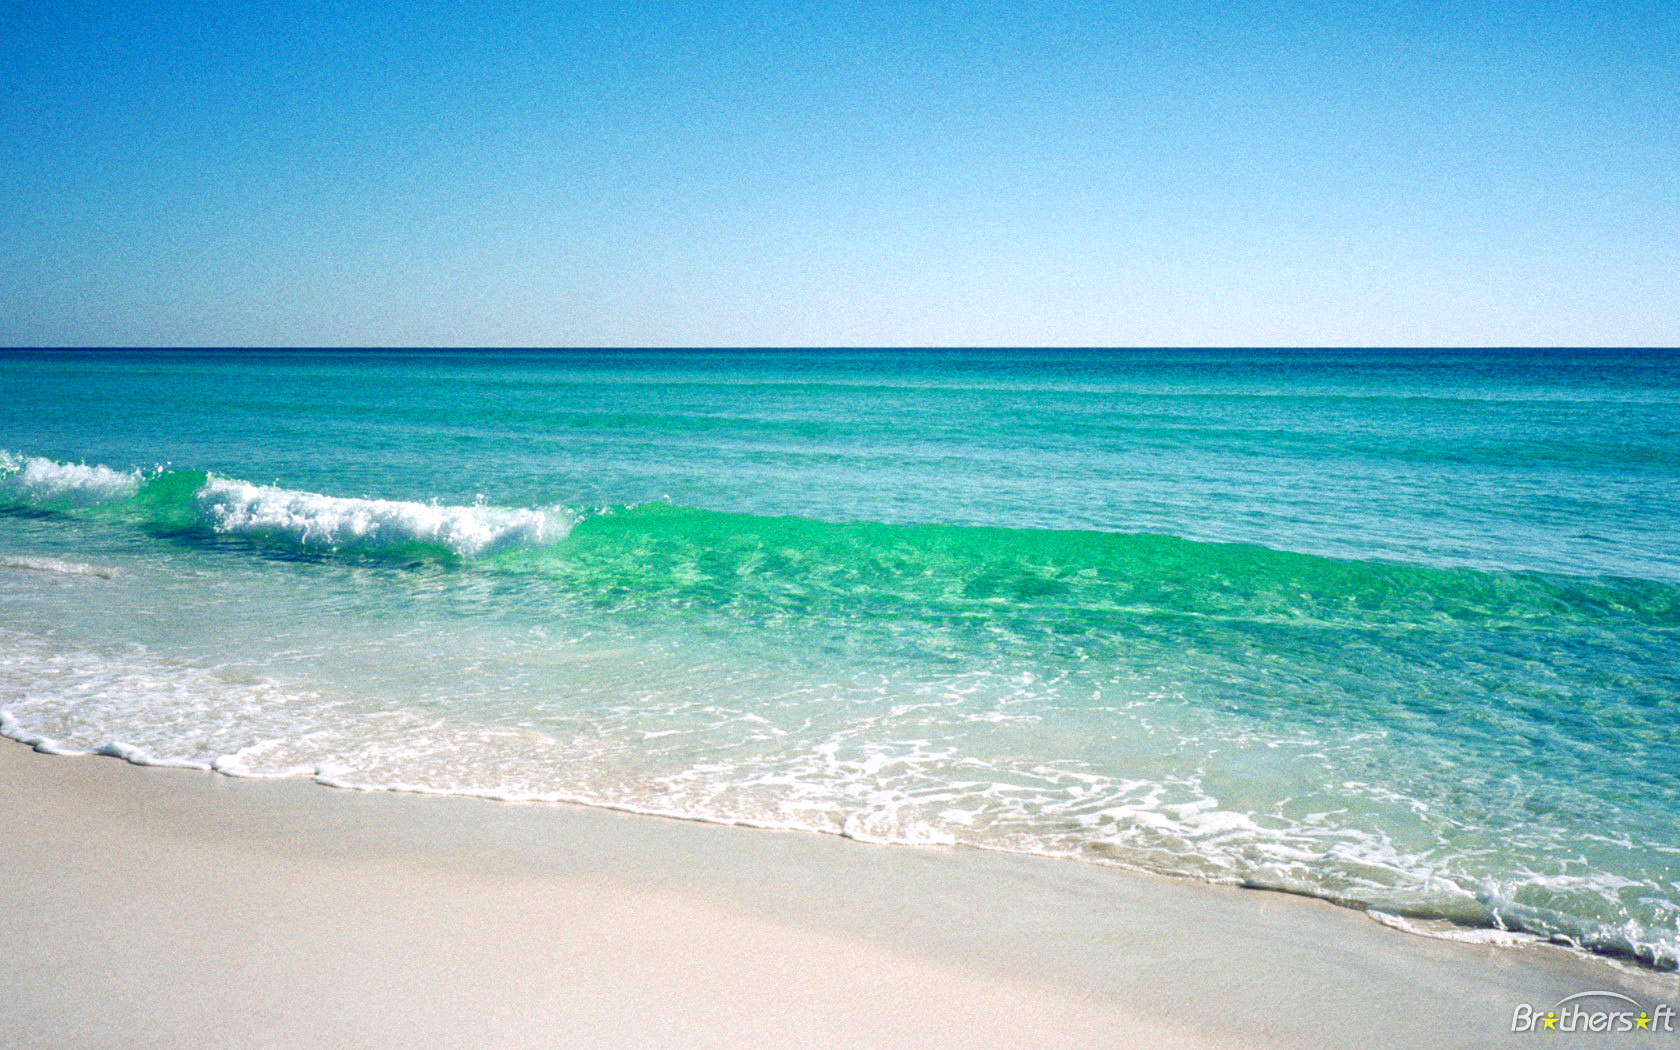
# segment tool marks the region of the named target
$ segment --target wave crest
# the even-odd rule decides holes
[[[309,548],[391,551],[411,547],[431,548],[459,557],[474,557],[514,548],[547,546],[567,538],[580,516],[567,508],[527,509],[334,496],[184,470],[119,471],[106,466],[70,463],[0,451],[0,503],[53,512],[82,512],[124,520],[167,531],[196,532],[274,540]]]
[[[566,538],[576,517],[560,508],[552,511],[337,497],[210,476],[194,497],[211,529],[219,533],[280,537],[304,546],[388,548],[417,543],[439,547],[461,556],[475,556],[517,546],[539,546]]]
[[[94,504],[133,496],[140,488],[142,476],[139,471],[123,472],[104,466],[60,462],[42,457],[27,457],[0,451],[0,489],[34,503]]]

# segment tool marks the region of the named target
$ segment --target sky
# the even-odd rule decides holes
[[[1658,2],[1476,4],[921,3],[173,3],[75,4],[0,0],[0,345],[687,346],[1680,345],[1680,3]]]

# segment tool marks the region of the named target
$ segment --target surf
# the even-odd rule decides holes
[[[1531,932],[1672,967],[1677,943],[1663,870],[1672,803],[1671,727],[1680,716],[1666,659],[1680,633],[1680,589],[1663,581],[1362,559],[1150,533],[752,514],[659,502],[517,506],[321,492],[174,466],[130,469],[17,455],[0,460],[0,513],[20,547],[0,583],[18,626],[0,648],[0,701],[7,734],[49,748],[262,776],[307,775],[340,786],[574,801],[696,819],[793,827],[879,842],[942,842],[1053,855],[1309,894],[1394,915]],[[50,561],[113,569],[103,580],[65,572]],[[563,498],[569,479],[553,477],[545,490]]]
[[[568,508],[526,509],[338,496],[260,484],[193,470],[116,471],[106,466],[59,462],[43,458],[6,453],[0,460],[0,496],[11,509],[124,522],[161,534],[215,535],[328,552],[380,552],[473,558],[515,547],[544,547],[565,538],[577,517]]]

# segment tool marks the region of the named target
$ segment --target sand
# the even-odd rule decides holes
[[[115,759],[52,757],[0,742],[0,886],[0,1047],[178,1047],[201,1043],[246,1047],[1252,1047],[1564,1045],[1550,1036],[1510,1034],[1512,1009],[1591,989],[1614,989],[1649,1004],[1680,1001],[1680,979],[1578,958],[1554,947],[1463,944],[1415,936],[1319,901],[1143,875],[1078,863],[935,847],[878,847],[817,835],[713,826],[574,807],[331,790],[306,781],[242,781],[204,772],[136,767]],[[1680,1038],[1585,1036],[1592,1046],[1654,1046]]]

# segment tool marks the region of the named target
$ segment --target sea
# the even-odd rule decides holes
[[[1548,940],[1661,970],[1680,967],[1680,352],[1665,350],[1209,350],[364,351],[0,351],[0,732],[39,750],[338,786],[570,803],[891,843],[1019,852],[1320,897],[1438,936]]]

